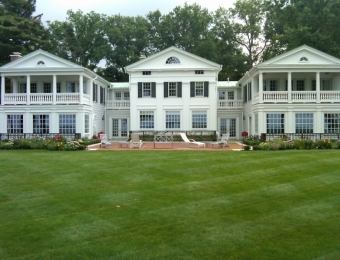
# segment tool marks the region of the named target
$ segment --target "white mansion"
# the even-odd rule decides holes
[[[229,132],[231,139],[240,139],[242,131],[247,131],[251,135],[259,135],[263,133],[340,133],[340,60],[308,46],[304,45],[260,64],[251,69],[238,81],[218,82],[218,75],[222,66],[174,47],[166,49],[126,67],[129,77],[129,83],[110,83],[89,70],[40,49],[0,67],[1,83],[0,110],[0,134],[19,134],[26,133],[37,134],[56,133],[67,134],[78,133],[82,136],[90,137],[99,132],[106,132],[111,140],[121,140],[127,138],[129,131],[217,131],[221,134]]]

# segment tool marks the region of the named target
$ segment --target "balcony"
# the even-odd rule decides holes
[[[327,103],[331,103],[340,102],[340,91],[321,91],[318,98],[318,91],[291,91],[291,98],[289,98],[289,91],[264,91],[263,94],[263,100],[262,98],[263,103],[269,102],[270,103]],[[255,93],[255,103],[259,103],[259,93]]]
[[[4,95],[4,105],[14,105],[43,104],[54,104],[53,99],[53,93],[32,93],[28,95],[25,93],[9,93]],[[85,94],[83,94],[83,102],[81,102],[81,100],[80,93],[56,93],[56,99],[55,104],[78,104],[82,103],[85,104],[89,104],[90,100],[89,95]]]
[[[243,100],[218,100],[217,104],[217,108],[220,109],[243,109]]]
[[[106,109],[112,109],[125,110],[130,109],[130,101],[128,100],[107,100],[106,103]]]

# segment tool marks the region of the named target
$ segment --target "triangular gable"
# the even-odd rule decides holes
[[[257,66],[259,67],[269,65],[301,65],[305,64],[314,65],[336,65],[334,64],[340,65],[340,60],[332,56],[313,48],[306,45],[303,45],[276,57],[262,63]]]
[[[195,55],[175,47],[170,47],[153,55],[141,60],[126,67],[127,71],[134,70],[174,70],[178,69],[182,70],[189,69],[220,69],[221,65]]]
[[[26,69],[39,68],[82,68],[82,67],[76,64],[71,62],[52,54],[47,52],[40,49],[38,50],[33,52],[18,59],[6,64],[1,67],[1,69],[21,69],[28,68]]]

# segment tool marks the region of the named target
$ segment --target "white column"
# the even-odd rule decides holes
[[[27,97],[26,104],[29,105],[30,103],[30,75],[27,75],[26,78],[26,99]]]
[[[261,71],[259,74],[259,103],[263,103],[263,74]]]
[[[292,80],[292,73],[290,72],[288,72],[287,86],[288,96],[288,103],[292,103],[292,84],[291,86]]]
[[[258,134],[261,135],[262,133],[266,133],[266,127],[265,123],[264,112],[260,111],[258,113]]]
[[[316,72],[316,99],[317,103],[320,103],[320,93],[321,95],[320,90],[320,72]],[[320,122],[322,122],[321,120]]]
[[[5,87],[5,77],[3,74],[1,77],[1,105],[4,105]]]
[[[287,115],[285,119],[285,132],[288,133],[295,133],[295,120],[293,112],[294,108],[292,107],[288,107],[288,110]]]
[[[12,84],[13,88],[12,93],[18,93],[19,92],[18,89],[18,81],[13,79],[12,82]]]
[[[59,120],[57,112],[55,108],[52,108],[51,111],[50,118],[49,123],[50,121],[50,133],[59,133]]]
[[[56,103],[57,89],[57,76],[55,75],[53,75],[52,91],[53,95],[53,105],[57,104]]]
[[[83,104],[83,77],[81,73],[79,76],[79,88],[80,100],[80,104]]]
[[[318,122],[323,122],[323,114],[321,110],[322,110],[321,108],[317,108],[316,113],[313,115],[315,116],[314,121],[314,133],[324,133],[324,124]]]

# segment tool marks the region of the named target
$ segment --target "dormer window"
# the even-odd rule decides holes
[[[44,61],[40,61],[36,64],[39,65],[45,65]]]
[[[202,70],[195,70],[195,74],[204,74],[204,71]]]
[[[143,71],[142,74],[145,75],[151,75],[151,71]]]
[[[172,56],[173,57],[169,57],[166,61],[166,64],[180,64],[180,60],[176,57]]]
[[[301,57],[300,60],[300,62],[308,62],[308,58],[305,57]]]

